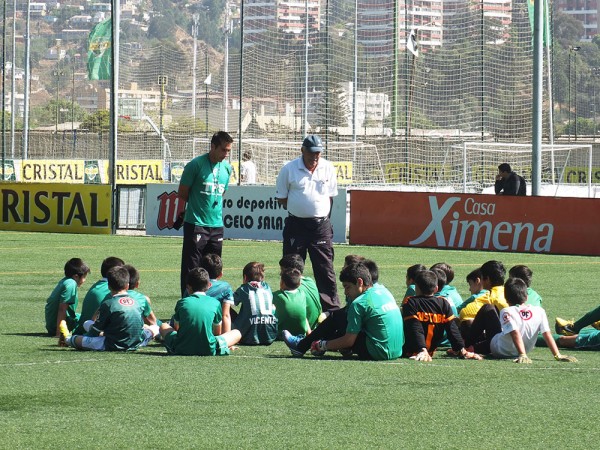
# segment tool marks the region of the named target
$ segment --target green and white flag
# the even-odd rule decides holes
[[[89,80],[108,80],[111,76],[111,45],[112,23],[110,18],[99,23],[92,29],[88,38],[88,59],[87,63],[88,73]]]

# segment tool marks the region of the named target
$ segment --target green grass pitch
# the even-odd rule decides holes
[[[45,336],[43,313],[45,300],[61,276],[65,261],[72,257],[82,257],[93,270],[80,292],[80,303],[90,286],[99,278],[100,263],[106,256],[118,255],[141,270],[141,291],[150,297],[158,318],[169,319],[178,297],[181,240],[135,236],[101,236],[0,232],[0,448],[462,448],[593,448],[598,445],[594,419],[589,418],[600,373],[600,352],[563,351],[579,357],[579,364],[557,363],[546,348],[534,349],[532,366],[519,366],[507,360],[462,361],[437,355],[430,364],[401,359],[393,362],[344,361],[337,357],[292,359],[284,344],[279,341],[268,347],[243,347],[228,357],[167,357],[163,348],[157,344],[130,354],[81,352],[57,347],[56,340]],[[455,284],[464,298],[468,293],[465,275],[488,259],[499,259],[508,267],[526,263],[534,272],[533,286],[541,295],[552,326],[555,317],[577,317],[600,303],[595,294],[600,277],[600,258],[587,257],[337,245],[335,268],[339,270],[345,254],[360,254],[375,260],[380,266],[380,280],[400,300],[404,293],[405,267],[417,263],[449,262],[456,270]],[[254,259],[266,263],[268,283],[277,287],[281,243],[225,241],[224,248],[225,278],[235,289],[242,282],[241,267]]]

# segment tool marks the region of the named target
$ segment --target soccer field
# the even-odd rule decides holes
[[[490,448],[594,448],[598,443],[595,427],[587,415],[600,372],[600,352],[563,351],[580,359],[578,364],[557,363],[546,348],[534,349],[531,366],[519,366],[508,360],[467,361],[448,358],[439,352],[431,364],[402,359],[390,362],[345,361],[333,352],[324,358],[292,359],[286,346],[279,341],[268,347],[242,347],[227,357],[168,357],[159,343],[130,354],[81,352],[58,347],[55,339],[45,336],[44,307],[46,299],[62,275],[63,264],[71,257],[82,257],[93,270],[79,293],[80,303],[91,285],[100,277],[100,263],[106,256],[118,256],[141,270],[140,290],[151,298],[156,316],[168,320],[178,299],[181,239],[138,236],[100,236],[34,233],[0,232],[0,277],[2,288],[0,303],[0,448]],[[587,257],[337,245],[335,269],[340,270],[344,254],[360,254],[379,263],[381,281],[400,300],[405,292],[405,268],[416,263],[448,262],[456,269],[454,284],[465,299],[468,295],[465,275],[488,259],[499,259],[508,268],[516,264],[526,264],[534,271],[533,286],[541,295],[552,326],[555,317],[576,318],[600,303],[592,293],[600,277],[600,258]],[[266,264],[266,282],[277,288],[281,243],[226,241],[224,245],[224,278],[235,288],[242,283],[242,267],[252,259]]]

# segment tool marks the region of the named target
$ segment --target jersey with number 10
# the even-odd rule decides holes
[[[238,329],[242,336],[240,343],[248,345],[269,345],[277,338],[277,319],[275,316],[275,310],[273,306],[273,298],[271,289],[266,282],[262,282],[252,281],[239,287],[234,294],[234,301],[235,305],[241,305],[238,315],[232,327]]]

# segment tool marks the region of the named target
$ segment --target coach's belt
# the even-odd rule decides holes
[[[314,217],[304,218],[296,216],[290,213],[288,213],[290,218],[292,218],[295,220],[308,222],[312,222],[321,223],[326,221],[330,218],[328,216],[320,217]]]

